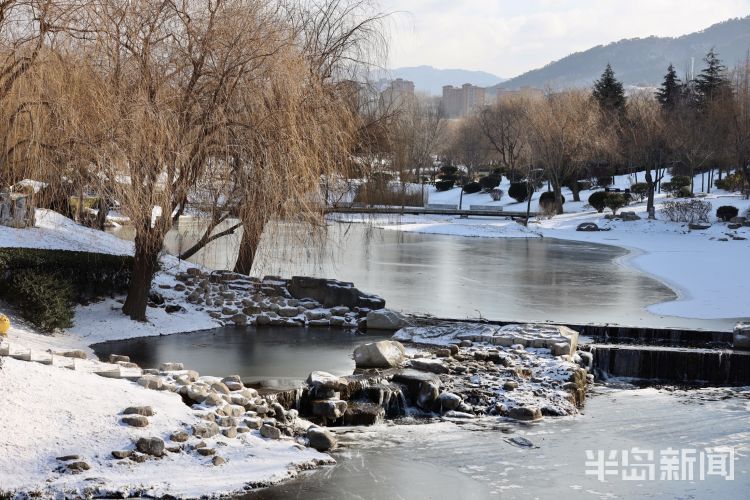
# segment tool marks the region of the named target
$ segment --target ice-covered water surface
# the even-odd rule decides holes
[[[600,386],[588,401],[582,416],[550,419],[531,425],[521,425],[490,419],[461,425],[447,423],[387,426],[355,429],[339,436],[347,447],[335,455],[339,465],[314,472],[276,487],[247,495],[249,499],[292,499],[362,498],[374,500],[400,498],[548,498],[567,499],[596,498],[745,498],[750,481],[750,431],[746,425],[750,416],[750,389],[708,389],[672,392],[653,389],[617,390]],[[696,457],[705,447],[735,447],[734,481],[713,474],[700,481],[696,462],[694,480],[661,480],[660,453],[668,449],[696,451]],[[600,482],[593,467],[586,467],[586,451],[616,452],[621,465],[622,451],[634,448],[654,452],[655,480],[622,480],[621,476],[606,476],[606,482]],[[534,447],[524,447],[518,436],[529,440]],[[616,466],[618,472],[629,469]]]
[[[293,224],[273,225],[266,232],[253,269],[253,275],[304,275],[352,281],[363,290],[381,295],[390,307],[408,312],[455,318],[483,318],[511,321],[553,321],[567,323],[613,323],[622,325],[717,330],[732,330],[735,319],[701,320],[657,315],[647,311],[646,306],[673,300],[678,296],[667,285],[617,261],[628,255],[628,250],[614,246],[546,238],[477,238],[384,230],[364,224],[332,223],[319,233]],[[213,243],[192,257],[191,261],[217,269],[232,268],[236,257],[240,236],[234,235]],[[172,254],[187,249],[200,237],[203,223],[188,219],[168,235],[166,246]],[[133,236],[126,226],[114,234],[127,239]]]

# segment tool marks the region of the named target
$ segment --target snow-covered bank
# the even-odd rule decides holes
[[[645,202],[635,203],[623,210],[636,212],[642,220],[632,221],[608,220],[582,203],[565,203],[565,209],[568,213],[548,219],[532,220],[527,228],[511,220],[492,217],[474,217],[467,219],[449,216],[383,216],[335,215],[331,219],[367,223],[383,229],[421,233],[490,238],[532,238],[545,237],[618,246],[630,250],[630,254],[621,260],[621,264],[633,267],[663,282],[675,290],[678,298],[672,301],[649,306],[648,311],[657,314],[697,319],[750,318],[750,309],[747,304],[747,293],[750,288],[750,267],[747,262],[750,251],[750,228],[746,227],[730,231],[725,223],[716,221],[714,214],[719,205],[734,205],[743,215],[750,207],[750,202],[738,195],[717,191],[702,198],[712,204],[712,227],[706,230],[690,231],[686,224],[669,222],[659,211],[665,199],[662,195],[657,198],[657,221],[647,221]],[[580,232],[575,229],[583,222],[594,222],[607,231],[593,232]],[[488,204],[489,194],[464,195],[464,205],[468,207],[467,196],[473,196],[472,204]],[[458,202],[444,193],[439,193],[441,202]],[[618,178],[617,185],[625,185],[628,179]],[[582,200],[587,198],[586,193],[582,193]]]
[[[52,496],[64,493],[73,496],[97,494],[200,496],[241,492],[249,485],[268,484],[292,477],[300,469],[331,461],[328,456],[302,446],[290,438],[277,440],[263,439],[255,430],[227,438],[221,434],[203,439],[207,446],[214,447],[226,462],[219,466],[212,465],[212,458],[192,452],[197,441],[184,447],[170,439],[170,434],[207,421],[173,392],[149,390],[133,382],[102,377],[92,372],[114,367],[97,361],[53,356],[51,365],[0,357],[0,385],[3,395],[0,416],[4,430],[0,435],[0,494],[19,492]],[[179,448],[158,458],[141,455],[144,461],[118,460],[110,454],[117,450],[131,450],[138,439],[156,437],[166,442],[166,446]],[[153,407],[147,427],[131,427],[121,422],[121,414],[126,407]],[[26,351],[31,332],[10,331],[11,354]],[[67,468],[67,463],[84,462],[89,467],[74,475]],[[38,343],[31,345],[32,360],[41,360],[50,355],[38,349]],[[58,458],[72,455],[78,457],[64,462]]]
[[[171,433],[189,428],[225,412],[224,407],[241,399],[239,393],[216,395],[212,389],[207,392],[213,399],[201,412],[188,405],[173,391],[181,388],[173,382],[166,390],[155,391],[131,381],[100,376],[94,372],[132,371],[136,377],[143,372],[138,368],[68,357],[59,353],[79,349],[75,356],[85,356],[92,342],[199,330],[221,326],[204,308],[188,302],[175,287],[178,275],[195,266],[164,255],[154,286],[169,300],[178,301],[183,310],[171,315],[161,308],[149,307],[147,323],[135,323],[122,314],[120,301],[111,299],[77,308],[73,329],[44,336],[5,307],[1,310],[12,318],[7,343],[0,348],[0,387],[3,399],[0,412],[0,496],[19,494],[48,497],[105,495],[110,496],[172,495],[182,497],[216,496],[241,492],[249,487],[274,483],[295,475],[298,471],[331,462],[331,458],[281,434],[278,439],[267,439],[253,425],[238,418],[220,433],[209,437],[188,436],[183,444],[170,439]],[[0,228],[0,247],[45,248],[127,255],[133,252],[133,244],[108,234],[83,227],[51,211],[38,210],[36,228],[24,229]],[[132,452],[138,438],[158,438],[173,450],[159,458]],[[133,406],[154,408],[146,427],[130,427],[121,422],[123,409]],[[257,397],[242,400],[247,408],[267,405],[265,400]],[[290,415],[278,428],[305,423]],[[200,441],[216,453],[213,457],[199,453]],[[244,415],[255,424],[261,421],[250,410]],[[132,456],[119,459],[112,456],[113,450]],[[75,460],[57,459],[74,454]],[[267,413],[264,422],[272,422]],[[211,382],[198,380],[198,385]]]

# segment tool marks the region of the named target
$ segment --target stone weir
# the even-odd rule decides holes
[[[750,384],[750,351],[722,349],[679,348],[670,347],[600,344],[592,344],[588,346],[593,356],[593,371],[596,377],[605,380],[612,377],[620,377],[644,381],[698,385],[742,386]]]
[[[717,331],[670,328],[640,327],[614,325],[610,324],[565,324],[565,326],[576,331],[582,336],[590,337],[601,343],[638,344],[704,347],[709,346],[719,348],[731,347],[733,343],[733,331]],[[418,324],[432,324],[450,322],[475,322],[477,321],[415,316],[401,316],[402,321],[411,321]],[[482,320],[484,324],[500,326],[519,324],[519,321],[504,321]],[[556,325],[553,321],[539,324]]]
[[[499,328],[478,324],[453,323],[426,327],[410,327],[399,330],[394,338],[406,343],[408,350],[398,341],[383,341],[359,346],[354,353],[357,369],[352,376],[339,377],[323,372],[312,372],[305,387],[263,395],[274,400],[287,409],[294,409],[313,422],[326,426],[349,425],[370,425],[408,414],[455,419],[471,419],[479,416],[490,415],[532,421],[548,416],[572,415],[584,404],[586,384],[592,380],[584,366],[590,364],[576,353],[577,333],[564,327],[517,325]]]

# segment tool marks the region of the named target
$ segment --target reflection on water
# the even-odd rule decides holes
[[[623,325],[698,328],[713,330],[731,330],[735,320],[699,320],[657,316],[644,310],[647,305],[676,299],[674,292],[663,284],[635,270],[622,267],[614,261],[626,255],[626,250],[610,246],[550,239],[487,239],[411,233],[378,229],[362,224],[333,223],[319,233],[293,225],[275,225],[266,232],[253,272],[257,276],[268,274],[285,276],[304,275],[335,278],[353,282],[363,290],[383,296],[390,307],[410,312],[431,314],[440,317],[481,317],[497,320],[524,321],[553,321],[571,323],[614,323]],[[239,235],[234,235],[212,244],[190,260],[218,269],[231,268],[236,258]],[[180,230],[171,232],[166,247],[172,254],[189,248],[200,235],[201,224],[182,220]],[[123,228],[117,233],[126,238],[128,229]]]
[[[334,455],[339,465],[313,472],[282,485],[246,495],[246,499],[316,499],[353,498],[373,500],[467,498],[549,498],[577,500],[591,498],[700,498],[733,499],[746,498],[750,480],[750,432],[747,425],[750,408],[750,392],[713,389],[690,392],[668,393],[650,389],[624,391],[598,388],[599,394],[588,400],[583,415],[545,420],[534,425],[520,425],[494,420],[460,426],[445,423],[416,426],[396,426],[362,429],[340,436],[347,448]],[[608,476],[607,482],[600,482],[596,476],[586,474],[586,450],[630,450],[635,447],[655,451],[655,475],[659,477],[659,450],[701,448],[716,446],[735,446],[735,479],[731,481],[709,475],[705,481],[626,481]],[[520,448],[508,442],[507,438],[520,435],[534,442],[535,448]]]
[[[146,368],[157,368],[161,363],[175,361],[180,362],[204,375],[223,376],[239,374],[245,383],[279,387],[294,387],[314,370],[323,370],[338,375],[349,375],[354,371],[353,349],[360,344],[385,339],[382,335],[356,333],[339,329],[317,328],[270,327],[261,329],[238,327],[225,327],[207,331],[156,337],[145,337],[92,345],[99,358],[105,359],[111,354],[122,354],[130,356],[131,360]]]

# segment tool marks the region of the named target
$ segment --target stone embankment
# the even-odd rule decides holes
[[[225,271],[205,272],[197,268],[189,268],[186,272],[177,274],[174,282],[160,282],[150,295],[150,306],[162,308],[171,313],[179,313],[184,302],[192,304],[212,317],[220,324],[268,326],[297,326],[357,328],[362,324],[370,311],[382,309],[386,302],[380,297],[362,292],[349,283],[334,280],[303,277],[283,278],[270,276],[260,279]]]

